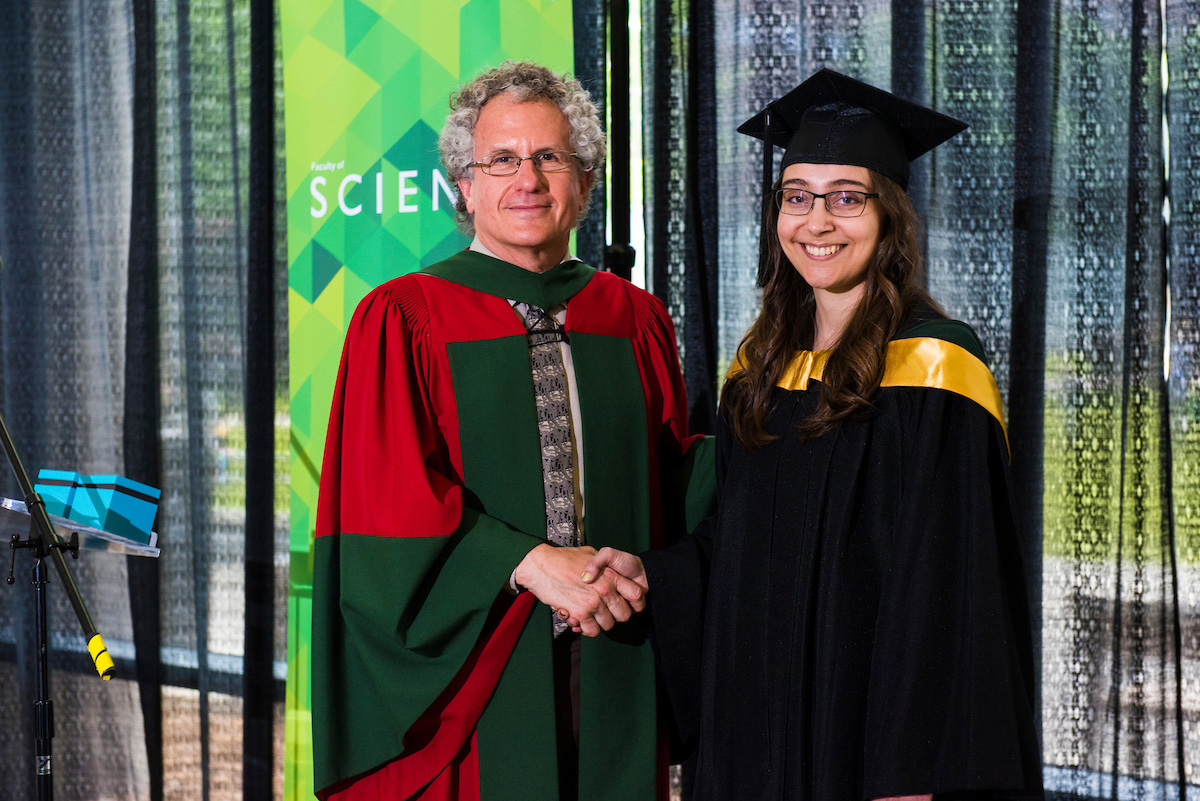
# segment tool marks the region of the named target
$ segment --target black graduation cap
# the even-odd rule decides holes
[[[903,188],[907,187],[910,162],[967,128],[965,123],[831,70],[822,69],[739,127],[737,131],[768,142],[764,155],[764,183],[768,189],[771,184],[771,145],[786,147],[781,169],[796,163],[846,164],[869,168],[896,181]]]

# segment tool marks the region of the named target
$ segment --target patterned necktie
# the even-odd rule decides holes
[[[561,546],[576,546],[581,544],[576,521],[573,470],[572,428],[566,376],[559,344],[562,335],[553,317],[541,308],[529,306],[525,313],[525,322],[529,335],[531,368],[534,387],[542,460],[547,525],[546,536],[550,543]],[[570,627],[554,616],[554,633],[556,637]]]

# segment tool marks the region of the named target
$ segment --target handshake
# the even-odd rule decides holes
[[[550,607],[577,632],[589,637],[597,636],[645,609],[649,588],[642,562],[636,555],[606,547],[597,551],[590,547],[558,547],[542,543],[530,551],[514,571],[513,578],[518,585],[531,592],[543,603]]]

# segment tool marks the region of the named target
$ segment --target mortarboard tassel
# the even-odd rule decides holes
[[[759,260],[756,279],[756,285],[760,288],[764,287],[767,278],[768,264],[768,237],[774,234],[768,230],[767,218],[768,204],[772,202],[771,196],[773,164],[773,146],[771,129],[773,105],[769,102],[763,113],[765,118],[764,131],[764,143],[762,177],[762,206],[759,255]]]

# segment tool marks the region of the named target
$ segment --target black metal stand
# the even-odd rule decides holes
[[[29,537],[24,540],[14,534],[10,541],[10,568],[6,583],[13,585],[16,550],[29,549],[34,559],[32,581],[36,595],[35,618],[37,658],[36,674],[37,694],[34,702],[36,727],[35,742],[36,783],[38,801],[52,801],[53,791],[51,760],[54,730],[53,709],[49,688],[49,639],[46,594],[47,574],[44,562],[47,556],[51,558],[83,629],[88,648],[100,676],[107,681],[114,673],[114,665],[92,621],[62,553],[66,549],[78,559],[78,539],[74,534],[69,542],[63,542],[58,536],[46,512],[44,502],[35,491],[0,415],[0,439],[24,496],[31,519]]]
[[[15,552],[20,549],[31,549],[34,560],[32,583],[35,589],[35,628],[37,657],[36,664],[35,729],[35,758],[37,798],[41,801],[52,801],[53,795],[52,770],[52,739],[54,735],[53,703],[50,696],[48,653],[48,624],[46,592],[47,580],[45,561],[46,552],[42,540],[31,537],[25,540],[14,534],[10,540],[11,557],[7,583],[11,585],[14,581]],[[73,536],[69,544],[55,543],[54,548],[71,550],[73,557],[78,558],[78,540]]]
[[[35,623],[37,634],[37,662],[36,673],[37,695],[34,702],[36,731],[35,740],[35,754],[37,793],[41,801],[53,801],[53,781],[51,760],[54,731],[53,704],[50,696],[48,650],[48,628],[46,590],[46,574],[44,556],[39,542],[34,545],[35,559],[33,571],[33,582],[36,594]]]

